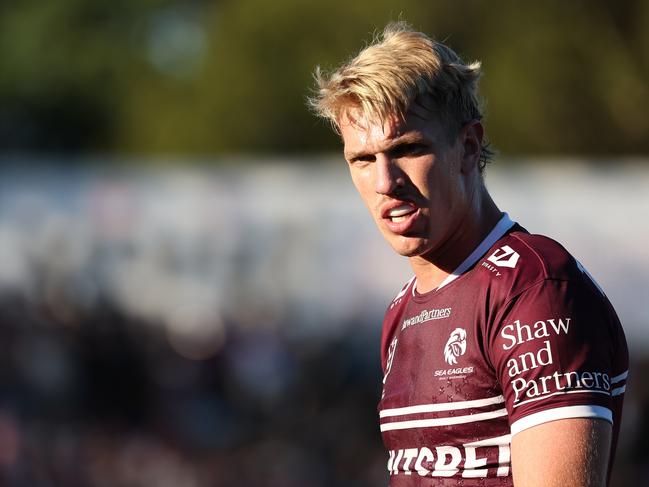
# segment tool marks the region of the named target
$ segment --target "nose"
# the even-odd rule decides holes
[[[395,162],[385,155],[380,154],[376,156],[375,166],[376,170],[375,177],[375,192],[382,195],[393,195],[398,188],[404,186],[404,179],[402,171]]]

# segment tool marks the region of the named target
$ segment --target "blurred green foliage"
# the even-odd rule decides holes
[[[448,43],[466,58],[483,60],[482,92],[487,106],[487,131],[496,148],[505,154],[568,154],[601,155],[645,154],[649,152],[649,2],[645,0],[610,1],[582,0],[533,2],[493,1],[368,0],[312,2],[301,0],[49,0],[0,3],[0,149],[11,151],[153,155],[202,155],[242,153],[299,153],[336,150],[340,144],[324,123],[314,118],[305,107],[305,98],[312,87],[311,73],[316,64],[331,69],[357,52],[370,37],[390,20],[400,18]]]

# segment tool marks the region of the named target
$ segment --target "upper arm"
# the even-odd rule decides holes
[[[612,462],[628,366],[626,347],[619,323],[615,317],[607,314],[607,301],[574,282],[549,280],[531,288],[508,306],[496,328],[492,330],[490,347],[492,362],[505,397],[512,435],[512,470],[516,486],[564,485],[589,486],[606,485],[607,470]]]
[[[608,461],[611,447],[612,429],[610,423],[599,419],[581,418],[570,418],[544,423],[522,431],[514,435],[511,442],[512,452],[512,470],[515,487],[561,487],[565,486],[584,487],[605,487],[607,479]]]
[[[492,330],[490,347],[492,362],[506,401],[512,434],[516,434],[534,426],[553,421],[574,418],[599,418],[614,423],[621,407],[621,390],[628,366],[624,340],[617,318],[607,315],[608,301],[595,295],[582,285],[568,281],[548,280],[529,288],[507,307],[497,326]]]

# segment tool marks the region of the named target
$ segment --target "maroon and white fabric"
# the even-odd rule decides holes
[[[600,418],[612,423],[615,451],[628,368],[628,353],[621,325],[608,299],[582,266],[562,246],[547,237],[530,234],[505,215],[483,242],[437,289],[421,295],[416,290],[416,278],[410,279],[392,302],[385,315],[382,339],[383,392],[379,407],[380,427],[389,458],[390,486],[457,485],[470,485],[466,479],[478,479],[481,486],[512,486],[510,462],[510,436],[535,425],[564,418]]]

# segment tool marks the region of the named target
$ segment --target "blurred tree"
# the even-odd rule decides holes
[[[481,86],[487,102],[487,129],[495,145],[503,154],[646,154],[649,150],[649,122],[644,112],[649,105],[649,31],[649,2],[642,0],[616,2],[576,0],[521,4],[510,0],[445,2],[371,0],[314,2],[295,0],[190,0],[57,0],[53,2],[26,1],[0,5],[0,149],[24,151],[210,155],[216,153],[297,153],[338,149],[338,139],[306,110],[304,100],[312,86],[311,74],[316,64],[330,69],[354,54],[372,34],[391,19],[401,18],[447,42],[467,58],[483,60],[485,75]]]
[[[121,136],[125,146],[137,152],[151,149],[175,152],[179,146],[193,153],[209,151],[244,152],[298,152],[336,148],[336,138],[306,110],[305,99],[312,86],[311,72],[317,63],[333,66],[343,57],[351,55],[369,34],[400,14],[388,0],[360,0],[349,5],[339,1],[311,3],[294,0],[247,0],[224,2],[205,13],[200,24],[208,39],[209,51],[204,54],[201,67],[194,77],[182,79],[171,77],[160,79],[160,74],[150,72],[140,78],[129,94],[128,112]]]
[[[151,1],[61,0],[47,2],[27,1],[4,5],[0,17],[0,143],[3,148],[17,150],[73,151],[86,150],[109,150],[114,148],[114,128],[119,122],[114,107],[122,95],[129,76],[128,67],[138,55],[134,45],[134,33],[140,21],[155,2]]]

